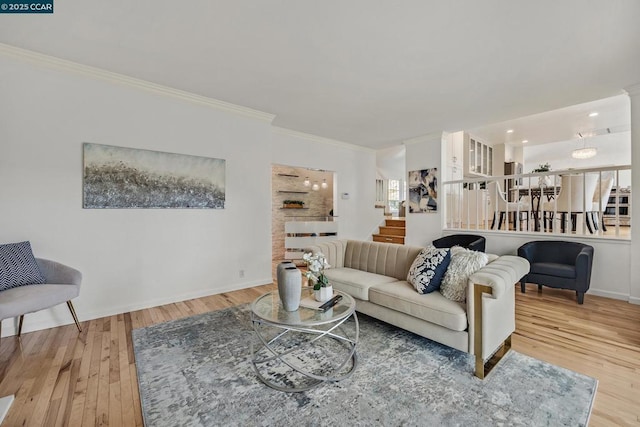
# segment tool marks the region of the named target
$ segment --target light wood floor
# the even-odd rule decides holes
[[[254,288],[83,322],[83,332],[79,334],[73,325],[25,334],[20,341],[14,337],[3,338],[0,343],[0,396],[15,394],[16,398],[2,426],[26,426],[53,425],[87,426],[94,425],[133,426],[142,425],[142,420],[131,337],[131,329],[249,302],[268,290],[275,289],[271,284]],[[640,306],[587,295],[583,306],[576,305],[574,293],[546,288],[539,294],[535,285],[530,285],[526,294],[517,293],[517,331],[513,338],[513,348],[520,352],[598,378],[599,384],[590,426],[609,426],[640,425]]]

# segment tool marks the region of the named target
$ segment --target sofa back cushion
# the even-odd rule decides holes
[[[346,244],[343,267],[351,268],[396,278],[404,281],[414,260],[423,248],[379,242],[348,240]]]
[[[311,246],[304,249],[305,252],[314,252],[312,253],[322,252],[324,255],[331,268],[340,268],[344,267],[344,257],[346,250],[347,240],[331,240]]]

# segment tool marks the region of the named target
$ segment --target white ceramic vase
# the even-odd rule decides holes
[[[281,302],[285,311],[294,311],[298,310],[301,298],[302,284],[302,277],[301,272],[292,262],[285,262],[279,264],[277,267],[277,273],[278,291]]]
[[[331,285],[324,287],[322,287],[318,290],[314,290],[314,297],[316,301],[323,302],[330,300],[333,296],[333,289]]]

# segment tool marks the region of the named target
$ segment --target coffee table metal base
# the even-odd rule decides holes
[[[252,323],[255,334],[260,341],[258,348],[254,350],[253,342],[251,346],[252,364],[259,379],[268,386],[283,392],[303,392],[326,382],[336,382],[347,378],[352,375],[357,365],[357,357],[356,350],[359,332],[359,324],[355,310],[351,315],[339,320],[326,329],[311,327],[284,325],[280,323],[274,323],[260,318],[252,313]],[[312,346],[324,339],[333,339],[344,347],[345,357],[335,368],[321,374],[311,372],[299,359],[296,364],[296,357],[286,357],[296,352],[305,351],[306,346]],[[310,380],[304,384],[293,384],[289,386],[278,385],[260,372],[261,365],[267,364],[276,360],[284,364],[292,370]],[[341,326],[352,317],[355,325],[355,333],[353,338],[349,338]],[[291,334],[297,333],[310,335],[307,340],[300,342],[295,341],[285,342]],[[266,338],[263,332],[269,328],[274,328],[283,330],[270,339]],[[350,363],[351,367],[345,372],[340,371]],[[266,356],[260,354],[266,352]],[[322,345],[317,347],[322,349]]]

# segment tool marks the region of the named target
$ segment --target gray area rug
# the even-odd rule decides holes
[[[268,387],[258,380],[250,362],[250,342],[257,343],[250,322],[249,307],[244,305],[134,330],[133,340],[144,420],[147,426],[288,426],[378,425],[391,426],[434,425],[457,426],[581,426],[587,424],[597,387],[595,379],[510,351],[484,381],[473,376],[473,357],[360,314],[360,339],[358,345],[358,364],[352,376],[338,383],[326,383],[308,391],[299,393],[283,393]],[[282,374],[275,366],[270,374],[278,378]]]

